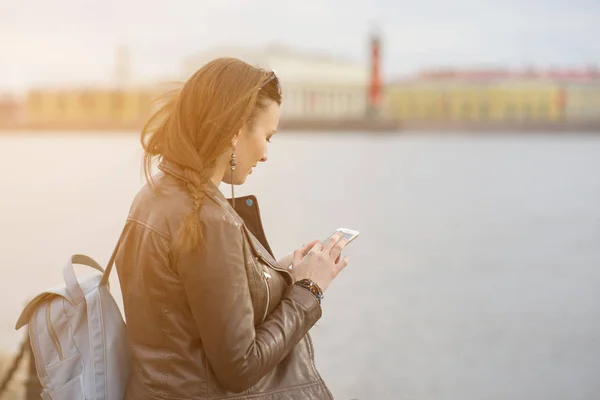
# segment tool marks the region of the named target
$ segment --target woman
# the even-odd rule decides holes
[[[136,196],[132,204],[116,261],[122,292],[132,358],[132,369],[125,399],[332,399],[331,394],[315,368],[313,348],[308,331],[321,316],[321,297],[333,279],[348,263],[348,258],[339,256],[347,242],[336,237],[323,244],[316,240],[278,261],[274,259],[265,237],[254,197],[233,199],[233,186],[242,184],[258,163],[267,161],[267,145],[278,128],[281,100],[279,82],[274,73],[253,67],[237,59],[225,58],[212,61],[195,73],[149,120],[142,132],[142,142],[145,153],[145,172],[148,182]],[[228,201],[218,189],[220,182],[231,184],[232,198]],[[153,177],[150,173],[152,161],[159,158],[159,173]]]

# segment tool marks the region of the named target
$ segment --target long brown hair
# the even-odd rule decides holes
[[[251,125],[256,114],[264,108],[267,98],[281,105],[281,92],[278,80],[274,73],[254,66],[235,58],[218,58],[206,64],[185,82],[181,88],[167,93],[162,98],[163,103],[151,116],[143,128],[141,134],[141,140],[144,153],[143,171],[147,182],[153,187],[153,181],[151,173],[152,162],[156,159],[165,159],[182,167],[185,175],[187,190],[193,201],[192,211],[184,218],[173,244],[181,252],[193,250],[202,241],[199,216],[204,196],[203,189],[213,174],[215,169],[217,160],[230,146],[235,135],[245,126]]]

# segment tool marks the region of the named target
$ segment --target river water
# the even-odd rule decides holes
[[[592,400],[600,398],[600,139],[600,135],[572,134],[399,134],[395,135],[306,133],[281,132],[273,138],[267,163],[260,165],[236,194],[257,194],[267,234],[276,255],[281,255],[308,241],[324,237],[337,226],[358,229],[362,235],[346,249],[352,261],[326,293],[323,317],[313,329],[317,366],[337,399],[502,400]],[[0,348],[14,353],[25,332],[13,330],[23,303],[41,290],[62,283],[61,268],[72,253],[85,253],[106,264],[119,234],[132,199],[142,183],[140,142],[136,133],[95,133],[82,136],[27,132],[0,135],[0,238],[2,242],[0,292]],[[117,302],[121,302],[116,273],[110,278]]]

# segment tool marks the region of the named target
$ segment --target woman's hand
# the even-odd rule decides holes
[[[332,281],[349,263],[349,259],[347,256],[340,260],[341,253],[347,243],[347,239],[341,239],[341,234],[335,233],[324,245],[319,241],[314,241],[300,249],[296,250],[293,255],[292,264],[294,280],[310,279],[318,285],[324,293]]]
[[[313,246],[319,242],[319,240],[315,240],[308,243],[281,258],[281,259],[277,261],[280,266],[289,270],[293,273],[293,269],[291,269],[293,258],[295,252],[301,252],[304,257]]]

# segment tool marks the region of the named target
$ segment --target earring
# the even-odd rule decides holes
[[[235,208],[235,201],[233,177],[235,169],[236,164],[235,147],[234,147],[232,151],[230,162],[231,178],[231,191],[232,203],[234,210]]]

